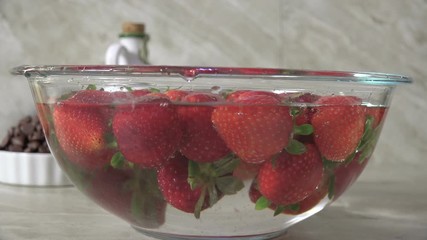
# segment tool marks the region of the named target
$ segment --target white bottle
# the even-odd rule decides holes
[[[148,65],[148,53],[147,44],[149,37],[145,32],[145,25],[140,23],[135,23],[125,22],[122,26],[122,32],[119,36],[119,41],[110,45],[107,50],[105,57],[105,64],[110,65]]]

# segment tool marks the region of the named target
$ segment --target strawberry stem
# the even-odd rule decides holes
[[[369,114],[366,118],[365,127],[364,132],[360,141],[357,148],[357,151],[363,151],[364,148],[372,142],[373,136],[374,134],[375,136],[375,131],[373,131],[373,125],[374,117],[373,117],[370,115]]]
[[[342,164],[346,166],[350,164],[352,162],[356,155],[356,151],[355,151],[347,157],[342,163]]]
[[[104,140],[106,143],[106,147],[112,149],[114,149],[118,147],[118,144],[113,134],[114,133],[109,132],[109,133],[104,134]]]
[[[200,163],[190,160],[188,163],[188,176],[187,180],[192,190],[199,188],[201,188],[201,194],[195,206],[194,213],[195,218],[200,218],[200,213],[205,206],[207,198],[208,198],[209,207],[212,207],[219,200],[221,196],[234,194],[241,190],[244,186],[243,182],[231,175],[237,165],[238,165],[239,161],[234,155],[229,155],[213,163]]]
[[[284,205],[279,205],[275,210],[273,216],[276,216],[282,213],[286,208],[286,206]]]
[[[154,88],[149,88],[149,91],[155,93],[160,93],[161,92],[160,89]]]
[[[255,204],[255,209],[258,210],[262,210],[269,207],[271,205],[271,201],[266,198],[267,197],[262,196],[260,197],[259,197]]]
[[[329,178],[328,185],[328,198],[331,200],[333,200],[335,196],[335,175],[333,174],[331,174]]]
[[[338,162],[329,160],[322,156],[322,161],[324,169],[330,171],[339,166],[343,163],[342,162]]]
[[[295,125],[293,129],[293,133],[297,135],[303,135],[307,136],[312,134],[314,130],[313,126],[310,124],[303,124],[301,125]]]
[[[233,176],[223,176],[216,179],[215,183],[219,190],[226,195],[231,195],[236,193],[242,189],[243,189],[244,185],[242,181],[238,179]]]
[[[358,160],[359,164],[361,164],[372,154],[379,135],[380,128],[376,127],[378,128],[373,129],[372,127],[374,119],[374,117],[369,115],[368,115],[366,120],[365,129],[362,139],[357,149],[357,152],[362,152],[360,155]]]
[[[290,210],[290,211],[294,212],[298,211],[300,207],[299,203],[294,203],[296,204],[282,205],[278,205],[276,209],[275,210],[273,215],[276,216],[282,213],[286,210]]]
[[[217,176],[221,176],[232,173],[239,163],[239,159],[234,156],[236,155],[232,154],[230,154],[224,157],[224,158],[217,161],[212,164],[213,169],[216,175]]]
[[[211,207],[218,202],[219,199],[218,194],[217,187],[216,189],[215,183],[211,183],[207,185],[209,198],[209,206]]]
[[[288,145],[285,149],[288,153],[295,155],[300,155],[306,152],[306,148],[304,144],[294,139],[291,139]]]
[[[112,157],[110,161],[110,164],[105,167],[109,167],[110,166],[116,169],[133,169],[135,165],[134,164],[134,163],[127,161],[123,154],[120,152],[116,152]]]
[[[200,218],[200,214],[202,210],[205,200],[206,196],[207,186],[203,186],[201,194],[197,202],[196,203],[194,213],[195,218],[198,219]]]
[[[121,152],[116,152],[111,159],[110,164],[113,168],[120,169],[124,167],[126,159],[125,158]]]
[[[92,84],[89,84],[86,88],[86,90],[96,90],[97,89],[96,85]]]
[[[296,107],[292,107],[290,110],[290,113],[293,118],[293,119],[299,115],[300,113],[301,115],[301,112],[300,108]]]
[[[193,190],[197,188],[201,184],[200,181],[201,171],[199,166],[200,165],[195,162],[191,160],[189,160],[188,165],[188,176],[187,181],[189,184],[191,189]]]

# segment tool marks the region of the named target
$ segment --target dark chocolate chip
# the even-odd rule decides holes
[[[36,131],[38,131],[42,132],[43,130],[41,124],[38,124],[34,127],[36,127]]]
[[[38,149],[38,152],[43,153],[49,153],[50,152],[48,147],[46,146],[42,146],[44,145],[40,146]]]
[[[23,134],[19,128],[18,127],[14,127],[13,130],[13,136],[22,136]]]
[[[38,124],[40,123],[39,119],[37,115],[33,115],[32,118],[32,122],[37,125]]]
[[[37,115],[31,116],[26,116],[18,121],[20,122],[15,126],[11,127],[8,131],[6,136],[0,143],[0,150],[5,150],[17,152],[39,152],[48,153],[50,152],[46,141],[40,121]]]
[[[22,146],[14,145],[9,145],[7,148],[8,151],[17,152],[21,152],[23,151],[23,147]]]
[[[15,133],[14,132],[15,127],[11,127],[8,131],[7,135],[8,134],[10,136],[11,136]]]
[[[35,150],[33,150],[28,147],[23,150],[23,151],[27,153],[30,153],[34,151]]]
[[[35,130],[35,126],[32,123],[28,122],[30,123],[25,123],[20,126],[20,128],[21,132],[27,136],[31,135]]]
[[[3,139],[0,144],[0,149],[5,149],[9,143],[11,138],[11,135],[7,134]]]
[[[12,145],[20,146],[23,147],[25,145],[26,141],[26,137],[22,135],[20,136],[14,136],[11,140]]]
[[[41,141],[45,139],[43,132],[34,132],[30,137],[29,135],[29,139],[30,141],[35,140],[39,140]]]
[[[40,144],[41,145],[39,141],[33,141],[35,140],[31,141],[30,141],[27,146],[27,148],[32,149],[30,150],[35,150],[39,148]]]
[[[27,116],[23,118],[19,121],[19,125],[24,125],[22,124],[30,123],[32,121],[32,117],[31,116]]]

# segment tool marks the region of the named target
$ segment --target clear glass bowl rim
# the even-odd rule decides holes
[[[341,71],[284,69],[280,68],[253,68],[231,67],[211,67],[189,66],[148,65],[71,65],[23,65],[13,68],[10,72],[14,75],[23,75],[28,78],[54,76],[60,75],[117,77],[130,76],[128,77],[148,76],[181,77],[188,80],[202,77],[213,78],[269,78],[289,80],[320,81],[334,82],[338,81],[343,82],[352,82],[365,84],[382,85],[395,85],[399,84],[412,83],[412,78],[404,75],[375,72]]]

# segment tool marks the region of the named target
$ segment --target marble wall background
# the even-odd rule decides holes
[[[387,72],[409,75],[415,79],[415,84],[398,88],[379,144],[375,155],[376,159],[364,174],[361,180],[400,181],[401,171],[412,172],[414,183],[427,167],[427,129],[424,125],[427,119],[427,0],[391,0],[385,1],[329,0],[321,1],[299,0],[267,0],[263,1],[249,0],[208,0],[204,1],[192,0],[175,1],[157,0],[98,1],[92,0],[58,1],[50,0],[0,0],[0,138],[8,128],[24,115],[35,111],[25,78],[8,75],[9,68],[23,64],[102,64],[106,47],[116,39],[123,21],[145,22],[150,36],[150,59],[153,64],[200,65],[297,68],[302,69],[356,70]]]

